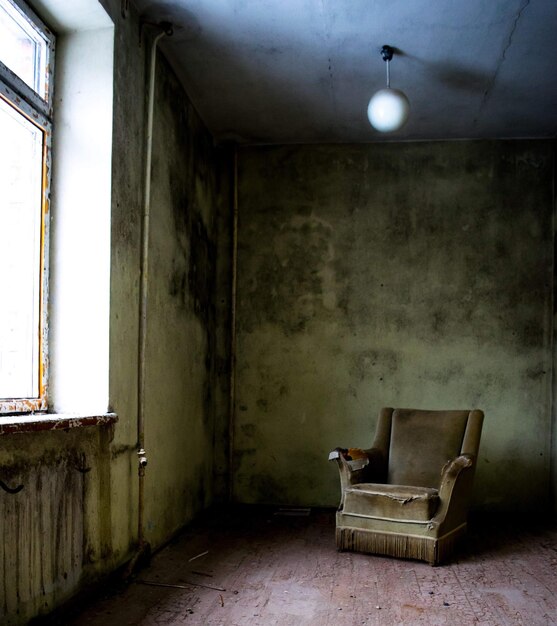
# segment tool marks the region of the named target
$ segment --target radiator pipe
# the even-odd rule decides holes
[[[234,450],[235,410],[236,356],[236,319],[237,297],[237,260],[238,238],[238,151],[236,146],[234,149],[233,172],[233,208],[232,231],[232,261],[231,284],[231,307],[230,330],[230,369],[229,392],[229,421],[228,488],[228,497],[229,501],[233,501],[233,472]]]
[[[171,36],[173,31],[171,23],[162,23],[158,26],[163,30],[154,37],[151,46],[148,85],[147,118],[145,137],[145,161],[141,251],[140,268],[139,303],[138,358],[137,415],[138,494],[138,549],[125,571],[125,577],[129,578],[141,560],[148,557],[150,553],[150,544],[145,540],[144,527],[144,510],[145,472],[148,460],[145,448],[145,385],[148,295],[150,219],[153,124],[156,66],[157,43],[165,36]]]

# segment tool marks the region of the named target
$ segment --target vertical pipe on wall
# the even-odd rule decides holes
[[[557,408],[556,404],[557,394],[557,338],[555,330],[555,325],[557,313],[556,309],[557,275],[557,183],[557,142],[553,141],[553,187],[552,191],[553,211],[552,223],[553,227],[553,253],[551,277],[552,278],[551,301],[551,344],[552,348],[551,371],[551,425],[549,451],[551,498],[553,511],[553,515],[557,517]]]
[[[153,131],[154,99],[156,68],[156,57],[157,45],[160,39],[166,35],[164,31],[156,36],[152,42],[149,72],[148,101],[145,152],[144,203],[142,221],[142,244],[140,266],[140,298],[138,361],[138,387],[137,420],[139,468],[138,521],[138,542],[141,549],[145,541],[143,529],[144,477],[147,460],[144,448],[145,438],[145,379],[146,357],[147,317],[148,293],[150,217],[151,192],[152,145]]]
[[[233,169],[233,208],[231,266],[232,264],[231,289],[231,312],[230,345],[230,370],[229,393],[229,439],[228,462],[228,494],[230,502],[233,498],[233,465],[234,443],[235,413],[235,385],[236,363],[236,311],[237,289],[237,254],[238,232],[238,152],[236,146],[234,150]]]
[[[148,84],[147,117],[145,136],[145,164],[140,269],[139,302],[138,358],[137,416],[138,478],[138,551],[131,561],[126,571],[126,577],[131,574],[142,556],[149,553],[150,547],[144,536],[144,482],[147,459],[145,448],[145,381],[148,295],[149,261],[150,212],[151,204],[151,180],[152,158],[153,123],[157,44],[162,37],[172,34],[171,24],[160,24],[163,29],[153,40],[151,45]]]

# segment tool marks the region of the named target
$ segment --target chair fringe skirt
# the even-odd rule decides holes
[[[458,541],[465,532],[465,527],[438,539],[430,537],[420,537],[370,531],[346,527],[336,527],[336,541],[337,549],[351,551],[391,556],[401,558],[415,559],[425,561],[432,565],[437,565],[448,559],[452,554]]]

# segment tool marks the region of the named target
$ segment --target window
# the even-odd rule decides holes
[[[36,15],[19,0],[0,0],[0,413],[46,410],[47,406],[47,328],[49,201],[50,179],[50,154],[52,110],[52,75],[54,55],[54,37]]]

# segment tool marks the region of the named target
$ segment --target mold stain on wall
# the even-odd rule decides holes
[[[553,147],[549,141],[484,141],[478,142],[245,148],[240,151],[239,188],[240,199],[238,333],[235,497],[241,501],[333,505],[338,502],[338,483],[334,469],[326,465],[327,452],[336,446],[369,446],[380,406],[402,406],[422,408],[482,408],[486,414],[476,492],[476,506],[531,509],[549,506],[549,466],[550,416]],[[519,465],[525,478],[509,482],[510,465]],[[257,427],[256,448],[250,432]]]
[[[229,209],[221,195],[222,184],[221,155],[164,57],[159,52],[154,124],[149,290],[147,357],[147,395],[146,446],[155,446],[149,463],[146,514],[151,539],[158,543],[208,505],[213,499],[214,446],[217,412],[221,389],[217,367],[222,348],[216,341],[222,321],[217,314],[218,262],[219,211]]]
[[[0,614],[5,620],[11,615],[48,611],[52,600],[51,595],[56,589],[61,596],[79,582],[84,559],[83,546],[84,505],[83,501],[84,475],[76,470],[77,459],[71,454],[64,458],[58,458],[53,465],[43,464],[16,472],[10,472],[24,488],[19,494],[8,497],[5,493],[0,496],[0,561],[3,565],[2,580],[0,587]]]
[[[72,595],[79,586],[94,580],[102,566],[113,566],[115,556],[111,539],[110,462],[109,444],[113,436],[113,427],[106,426],[79,432],[78,428],[68,432],[41,432],[41,448],[24,444],[33,442],[34,434],[3,435],[0,457],[2,480],[11,486],[20,486],[21,490],[13,494],[0,490],[0,621],[4,624],[25,624],[34,616],[47,613]]]

